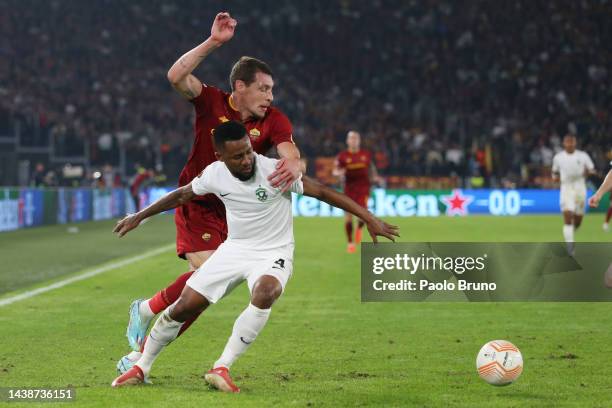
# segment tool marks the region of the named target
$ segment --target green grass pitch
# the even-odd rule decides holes
[[[296,247],[294,273],[282,298],[274,307],[268,325],[250,349],[233,367],[233,375],[243,393],[229,396],[207,388],[202,376],[221,352],[235,319],[248,302],[248,291],[243,284],[219,304],[210,308],[195,325],[162,353],[151,372],[154,385],[111,389],[117,359],[129,350],[124,334],[130,300],[152,294],[186,270],[186,264],[175,256],[173,250],[0,308],[0,387],[76,387],[76,402],[52,406],[124,407],[286,406],[509,407],[610,407],[612,379],[609,373],[607,346],[612,343],[612,305],[604,303],[360,303],[359,254],[346,255],[342,219],[295,219]],[[161,215],[119,241],[111,233],[113,222],[98,222],[79,225],[79,232],[68,233],[65,225],[0,234],[0,300],[100,265],[173,243],[174,227],[170,217]],[[401,226],[402,241],[561,241],[561,216],[526,216],[514,218],[474,217],[461,218],[389,219]],[[475,355],[486,340],[507,339],[519,346],[525,359],[524,375],[513,385],[497,388],[480,381],[475,370]],[[588,215],[576,238],[580,241],[611,242],[612,236],[601,231],[602,215]],[[13,406],[38,406],[30,402]]]

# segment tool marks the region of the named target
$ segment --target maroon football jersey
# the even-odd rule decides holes
[[[240,113],[234,108],[230,100],[230,95],[215,87],[203,85],[201,94],[192,100],[196,112],[195,129],[195,140],[187,161],[179,177],[179,186],[186,185],[202,172],[204,168],[215,161],[213,138],[213,129],[222,123],[231,120],[242,122],[248,132],[254,151],[264,155],[270,148],[284,142],[293,142],[292,135],[292,126],[288,118],[279,110],[273,107],[268,108],[264,117],[259,119],[250,119],[245,122],[241,121]]]
[[[362,149],[355,153],[352,153],[347,150],[343,151],[338,154],[337,159],[340,168],[346,169],[345,178],[345,188],[357,188],[357,187],[370,189],[370,184],[369,171],[371,163],[371,153],[366,150]]]

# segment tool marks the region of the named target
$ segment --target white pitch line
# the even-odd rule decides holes
[[[35,289],[4,299],[0,299],[0,307],[6,306],[38,295],[52,290],[57,289],[78,281],[84,280],[111,270],[117,269],[122,267],[145,259],[165,252],[173,248],[175,244],[172,244],[149,251],[142,254],[103,266],[63,280],[46,286]]]

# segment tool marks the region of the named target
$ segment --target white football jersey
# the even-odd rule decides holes
[[[255,153],[255,173],[252,178],[246,181],[242,181],[232,175],[225,163],[218,161],[211,164],[197,177],[192,180],[192,188],[195,194],[200,195],[212,193],[219,197],[225,206],[228,229],[228,241],[254,249],[268,250],[294,244],[291,193],[303,194],[303,184],[301,178],[295,181],[288,192],[282,194],[279,188],[272,188],[267,178],[274,170],[278,161]]]
[[[553,173],[560,173],[561,184],[584,183],[585,179],[584,173],[585,169],[590,171],[594,170],[594,165],[591,159],[587,153],[580,150],[575,150],[571,155],[564,150],[554,155],[552,169]]]

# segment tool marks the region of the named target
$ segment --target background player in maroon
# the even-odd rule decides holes
[[[378,174],[370,152],[361,148],[361,138],[359,133],[355,131],[349,131],[346,138],[347,150],[340,152],[335,160],[333,174],[341,178],[344,185],[344,193],[360,205],[367,209],[367,203],[370,195],[371,179],[377,183],[381,183],[381,179]],[[347,247],[347,252],[354,253],[356,249],[355,245],[361,243],[363,222],[359,219],[355,235],[355,241],[353,241],[353,216],[349,213],[345,213],[345,228],[348,242]]]
[[[208,165],[216,160],[212,140],[213,128],[226,121],[235,120],[242,122],[248,131],[253,149],[259,153],[264,153],[274,146],[281,158],[275,172],[270,176],[271,186],[287,190],[293,181],[298,179],[301,172],[300,153],[293,141],[291,123],[283,113],[272,106],[274,81],[271,69],[262,61],[249,57],[243,57],[233,66],[230,76],[231,94],[203,83],[192,74],[193,70],[213,51],[233,37],[237,22],[227,13],[218,13],[213,23],[210,38],[179,58],[168,72],[168,79],[174,88],[194,105],[196,115],[195,128],[195,140],[187,162],[180,175],[179,186],[186,185]],[[127,332],[130,345],[135,352],[142,347],[146,331],[152,318],[178,299],[187,280],[195,270],[207,260],[227,236],[224,205],[213,195],[208,195],[177,208],[175,218],[177,233],[177,254],[189,262],[189,272],[182,274],[171,284],[149,299],[134,301],[130,308],[130,321]],[[118,367],[122,370],[128,366],[135,356],[128,355],[120,360]],[[195,318],[183,325],[181,333],[195,320]]]

